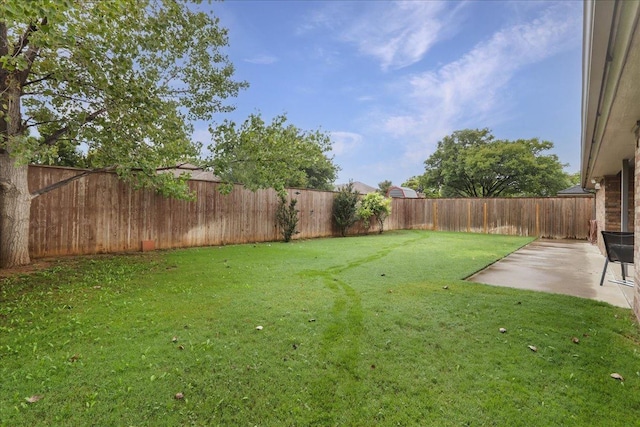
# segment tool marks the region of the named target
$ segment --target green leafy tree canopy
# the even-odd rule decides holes
[[[233,183],[242,184],[252,190],[271,187],[281,192],[285,187],[309,188],[331,190],[339,169],[327,154],[331,150],[332,144],[330,137],[321,131],[303,131],[291,124],[287,125],[285,115],[276,116],[270,124],[265,123],[260,114],[253,114],[239,126],[228,120],[216,128],[211,129],[214,142],[209,148],[212,154],[207,163],[212,166],[215,173],[227,183],[227,191]]]
[[[489,129],[468,129],[456,131],[439,141],[436,151],[425,162],[425,173],[422,180],[427,191],[435,191],[443,197],[494,197],[517,196],[551,196],[570,185],[569,176],[563,170],[564,166],[555,154],[544,154],[554,146],[551,142],[537,139],[496,140]]]
[[[141,186],[150,187],[170,196],[188,197],[184,179],[156,172],[199,156],[200,147],[191,141],[192,123],[198,120],[211,122],[217,114],[232,110],[225,99],[235,96],[247,83],[232,80],[234,68],[222,50],[227,44],[227,31],[219,27],[217,18],[197,10],[198,6],[182,0],[3,0],[0,4],[0,198],[0,266],[8,266],[28,263],[28,225],[31,199],[55,188],[58,183],[30,192],[27,183],[27,163],[31,160],[47,163],[77,162],[77,148],[82,145],[86,154],[87,166],[101,170],[113,170],[122,178]]]
[[[48,1],[44,0],[18,1],[8,0],[3,3],[4,14],[0,28],[7,41],[0,46],[0,82],[21,87],[22,115],[11,118],[5,108],[0,111],[0,121],[19,120],[20,128],[17,134],[3,134],[2,144],[16,158],[25,161],[36,158],[44,163],[64,163],[55,160],[73,158],[73,148],[83,144],[90,160],[86,166],[115,169],[121,176],[175,195],[180,192],[166,176],[155,174],[157,168],[172,166],[179,162],[192,159],[199,154],[199,147],[191,142],[192,122],[196,120],[210,121],[215,114],[232,110],[223,100],[237,94],[247,84],[232,81],[233,67],[221,50],[227,43],[227,31],[218,26],[218,19],[194,10],[184,1],[164,0]]]

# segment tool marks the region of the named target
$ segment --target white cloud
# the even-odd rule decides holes
[[[416,128],[420,127],[421,123],[420,118],[409,115],[397,115],[388,117],[384,122],[384,127],[386,131],[390,134],[395,137],[400,137],[412,133]]]
[[[306,21],[300,24],[297,30],[298,35],[321,29],[330,32],[338,40],[355,46],[360,53],[378,60],[383,70],[398,69],[411,65],[421,60],[434,44],[453,34],[458,28],[453,22],[458,10],[465,6],[464,2],[453,8],[445,1],[396,1],[392,2],[367,2],[365,8],[361,2],[347,3],[330,2],[310,15]]]
[[[333,22],[340,21],[339,17],[343,16],[341,5],[336,2],[328,3],[321,8],[314,10],[306,19],[299,23],[295,31],[295,35],[302,35],[316,30],[320,28],[326,28],[333,29]]]
[[[342,155],[350,152],[354,150],[359,147],[362,143],[363,139],[361,135],[356,133],[339,131],[334,131],[329,133],[333,143],[331,153],[335,155]]]
[[[375,100],[375,97],[368,95],[365,95],[357,97],[357,101],[362,102],[367,102]]]
[[[456,128],[464,127],[467,123],[498,122],[509,102],[509,85],[517,73],[527,66],[569,49],[580,45],[581,16],[579,7],[572,3],[568,2],[547,8],[539,17],[525,23],[516,24],[498,31],[489,39],[476,45],[473,49],[459,59],[435,70],[410,76],[400,83],[400,89],[394,88],[395,92],[404,94],[405,98],[401,102],[410,110],[401,114],[392,114],[381,120],[384,131],[395,137],[408,137],[412,142],[405,145],[406,157],[416,158],[416,154],[426,156],[435,142]]]
[[[451,34],[455,26],[450,25],[457,9],[451,11],[444,2],[430,1],[426,2],[378,2],[375,7],[367,8],[365,13],[356,18],[348,27],[342,30],[341,39],[350,43],[355,44],[360,52],[378,59],[383,70],[404,68],[421,60],[434,44]]]
[[[274,56],[265,54],[260,54],[250,58],[245,58],[244,61],[249,63],[261,65],[269,65],[274,63],[278,61],[278,58]]]

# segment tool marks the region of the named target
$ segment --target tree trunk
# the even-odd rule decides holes
[[[31,196],[29,192],[27,179],[28,165],[16,165],[14,160],[6,153],[1,153],[0,158],[0,268],[30,264],[29,249],[29,231]]]
[[[29,249],[29,230],[31,197],[28,187],[28,164],[16,164],[16,160],[11,155],[12,139],[20,137],[23,131],[21,122],[20,101],[21,88],[13,76],[7,76],[0,84],[2,91],[0,110],[4,117],[0,122],[0,140],[2,144],[0,151],[0,268],[30,264]]]

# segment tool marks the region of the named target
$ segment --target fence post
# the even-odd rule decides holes
[[[433,230],[436,231],[437,231],[438,225],[438,206],[437,202],[434,201],[433,203],[434,209],[434,219]]]
[[[471,226],[471,202],[469,201],[467,201],[467,232],[470,232]]]
[[[536,237],[540,237],[540,232],[539,215],[539,203],[536,203]]]
[[[487,204],[488,203],[484,202],[483,207],[483,221],[484,233],[487,234],[488,234],[488,220],[487,215],[488,217],[487,210]]]

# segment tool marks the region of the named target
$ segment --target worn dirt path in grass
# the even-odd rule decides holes
[[[330,289],[334,296],[330,322],[324,333],[322,346],[328,361],[353,377],[357,379],[358,365],[360,350],[360,342],[364,327],[363,322],[363,308],[360,294],[344,280],[340,276],[348,271],[380,260],[399,247],[428,238],[426,234],[416,238],[382,248],[372,254],[354,259],[344,264],[334,266],[324,270],[306,270],[300,273],[301,276],[320,278],[326,288]]]

